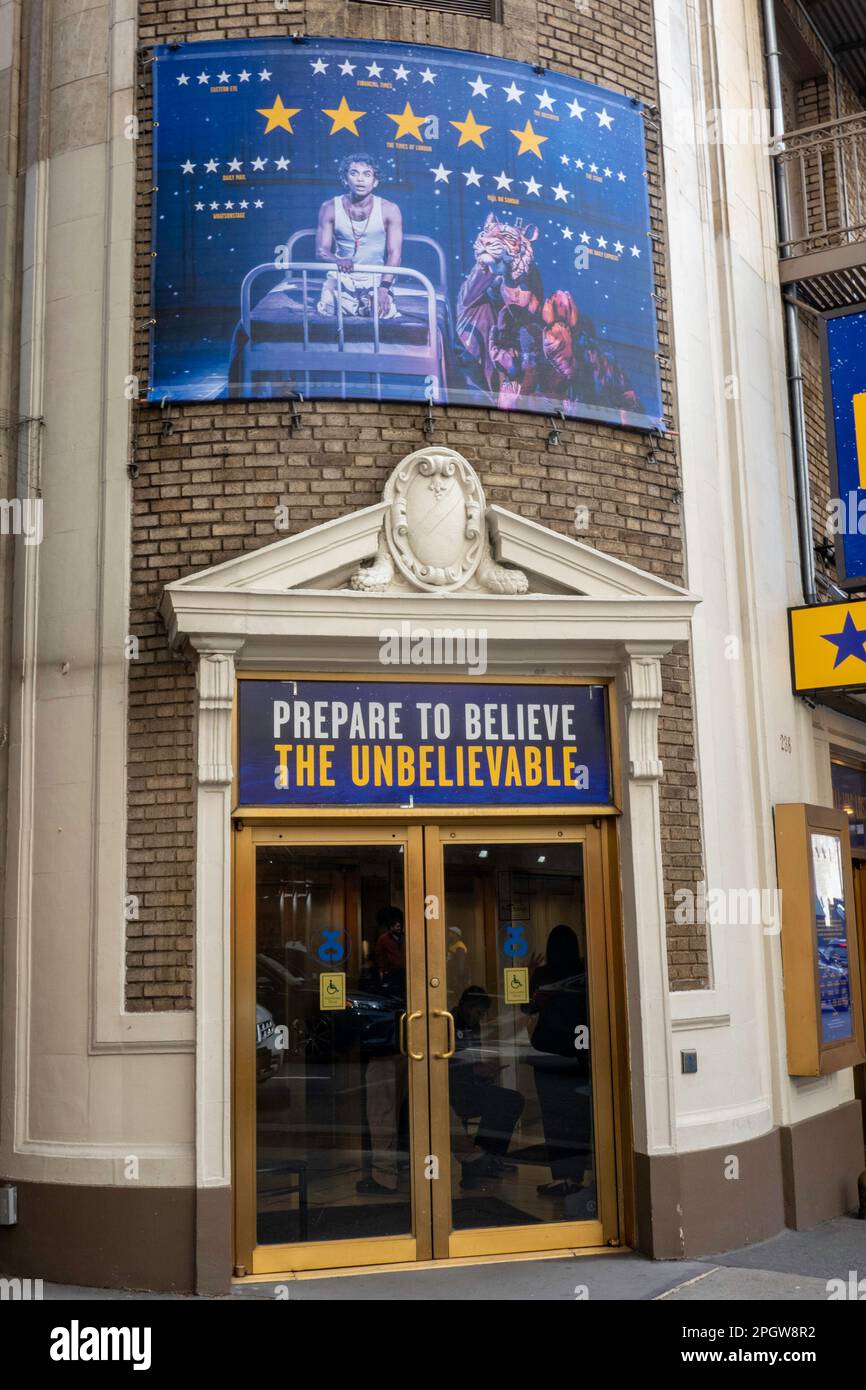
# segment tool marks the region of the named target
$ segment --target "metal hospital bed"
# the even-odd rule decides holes
[[[287,263],[279,268],[272,262],[253,267],[244,278],[241,290],[241,317],[232,347],[229,395],[236,397],[283,393],[272,388],[289,384],[302,394],[315,394],[314,373],[325,373],[341,397],[347,397],[351,373],[374,378],[372,398],[383,399],[383,376],[418,378],[422,394],[438,402],[446,385],[445,342],[450,341],[451,325],[445,258],[439,243],[424,235],[404,236],[404,258],[425,263],[436,279],[408,264],[392,267],[357,263],[356,270],[365,274],[393,276],[393,293],[399,317],[381,320],[375,293],[369,318],[346,314],[337,293],[335,315],[321,315],[317,308],[327,274],[336,268],[328,262],[295,259],[297,243],[304,239],[315,240],[315,228],[296,231],[287,243]],[[280,279],[253,303],[253,288],[267,275]]]

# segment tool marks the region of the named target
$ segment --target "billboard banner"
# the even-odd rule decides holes
[[[453,50],[394,43],[310,38],[181,44],[154,49],[154,216],[150,398],[183,400],[309,397],[437,402],[554,413],[647,429],[663,428],[643,119],[639,103],[617,93],[531,66]]]
[[[322,807],[357,806],[417,807],[607,805],[612,801],[606,686],[602,685],[556,685],[414,682],[242,679],[238,688],[238,805]]]
[[[826,428],[834,497],[830,506],[837,512],[829,518],[835,535],[836,563],[839,580],[846,588],[862,588],[866,582],[866,305],[860,305],[826,314],[822,320],[822,348]]]

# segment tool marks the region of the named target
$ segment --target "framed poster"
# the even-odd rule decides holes
[[[847,814],[839,810],[796,803],[776,806],[775,815],[778,878],[782,897],[782,944],[788,1064],[791,1075],[818,1076],[866,1061],[861,1000],[860,970]]]
[[[185,400],[307,397],[438,402],[560,414],[647,429],[663,429],[643,118],[638,101],[557,73],[484,55],[407,44],[315,38],[181,44],[154,48],[154,155],[151,398]]]
[[[825,420],[833,497],[838,513],[835,519],[836,566],[840,583],[846,588],[863,588],[866,584],[866,303],[829,312],[821,317],[821,339]]]

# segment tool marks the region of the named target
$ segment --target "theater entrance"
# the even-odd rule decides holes
[[[476,819],[400,824],[357,817],[350,824],[235,821],[235,1111],[236,1273],[240,1275],[616,1245],[623,1239],[623,1120],[616,1077],[623,1064],[619,940],[615,925],[615,820],[533,819],[512,824]]]

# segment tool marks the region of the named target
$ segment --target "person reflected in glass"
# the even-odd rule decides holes
[[[524,1107],[524,1098],[518,1091],[502,1086],[497,1079],[504,1066],[497,1058],[485,1057],[482,1050],[482,1025],[491,1008],[491,997],[481,986],[472,985],[465,989],[453,1011],[455,1030],[455,1054],[449,1064],[450,1105],[464,1125],[471,1120],[479,1120],[473,1147],[481,1151],[475,1158],[461,1158],[462,1174],[461,1187],[468,1188],[479,1186],[487,1179],[503,1177],[505,1173],[517,1170],[506,1158],[513,1133]]]
[[[371,1152],[369,1174],[357,1182],[356,1191],[363,1195],[397,1195],[400,1164],[399,1140],[401,1115],[407,1097],[408,1081],[405,1060],[399,1051],[398,1036],[400,1016],[405,1009],[406,986],[404,913],[401,908],[389,904],[378,911],[376,921],[378,933],[373,949],[371,965],[364,978],[364,985],[385,1003],[382,1021],[361,1040],[361,1056],[366,1060],[365,1077],[366,1110]]]
[[[527,1060],[533,1066],[545,1140],[546,1155],[553,1180],[537,1187],[540,1196],[567,1199],[566,1215],[589,1218],[596,1214],[593,1182],[591,1093],[586,964],[575,931],[566,924],[557,924],[549,934],[543,963],[534,962],[530,978],[530,1003],[525,1006],[533,1053]]]

